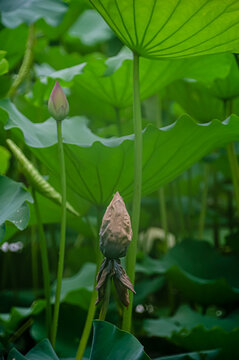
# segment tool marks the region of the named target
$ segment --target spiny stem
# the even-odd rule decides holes
[[[106,286],[105,293],[101,308],[99,316],[99,320],[100,320],[104,321],[106,316],[110,299],[111,283],[112,280],[110,276],[109,275],[107,281]]]
[[[200,240],[202,240],[205,226],[205,222],[207,205],[207,201],[209,182],[209,177],[210,169],[209,164],[205,164],[204,175],[204,186],[202,195],[201,210],[199,220],[199,232],[198,236]]]
[[[135,274],[135,270],[137,247],[139,227],[140,213],[141,198],[142,176],[142,124],[141,115],[140,92],[139,67],[139,56],[134,53],[133,60],[133,114],[135,139],[134,144],[134,186],[133,203],[132,224],[133,238],[127,254],[126,260],[127,272],[130,279],[134,286]],[[122,329],[127,331],[131,330],[132,315],[133,301],[133,295],[130,291],[129,296],[130,301],[128,309],[124,308],[123,317]]]
[[[65,245],[66,229],[66,179],[65,164],[63,143],[62,134],[62,121],[57,121],[58,150],[59,154],[60,168],[61,186],[62,190],[62,196],[61,219],[61,232],[60,239],[59,256],[57,277],[57,281],[55,303],[53,321],[52,331],[51,338],[52,346],[55,347],[56,338],[58,325],[59,314],[60,302],[61,289],[62,285],[62,281],[64,266]]]
[[[29,27],[29,31],[28,36],[25,53],[24,56],[23,61],[19,70],[18,74],[12,84],[9,90],[8,95],[9,97],[13,97],[16,91],[22,82],[24,81],[28,74],[30,70],[33,58],[33,49],[35,41],[35,37],[34,26],[32,23]]]
[[[48,258],[47,244],[43,227],[41,219],[41,216],[35,191],[33,188],[32,193],[33,197],[36,216],[38,229],[40,243],[41,255],[42,266],[43,276],[44,286],[44,290],[46,301],[46,321],[48,338],[50,335],[51,321],[52,317],[51,308],[51,304],[50,299],[51,295],[50,280],[50,276]]]

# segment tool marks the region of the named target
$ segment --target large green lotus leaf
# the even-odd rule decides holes
[[[89,0],[92,4],[99,12],[121,40],[125,44],[135,52],[145,57],[161,58],[182,57],[218,53],[227,51],[232,52],[237,52],[239,43],[238,35],[239,27],[239,3],[234,0],[216,0],[212,1],[208,0],[171,0],[166,2],[158,0],[120,0]]]
[[[1,206],[0,221],[0,227],[7,221],[12,223],[20,230],[25,229],[28,223],[29,217],[29,208],[25,201],[31,202],[33,201],[31,195],[23,187],[23,183],[18,183],[4,176],[0,176],[0,202]],[[0,241],[2,240],[0,237]]]
[[[1,158],[0,167],[0,175],[5,175],[8,169],[10,164],[9,165],[11,155],[9,151],[4,147],[0,145],[0,160]]]
[[[48,339],[44,339],[38,344],[33,348],[24,356],[16,349],[15,348],[11,349],[8,356],[8,360],[12,360],[13,358],[16,360],[59,360],[51,345],[49,340]]]
[[[15,331],[21,321],[29,317],[34,315],[34,316],[42,312],[42,311],[45,307],[45,300],[38,300],[33,303],[31,307],[27,308],[23,307],[12,307],[10,313],[4,313],[0,314],[0,324],[6,331],[11,332]]]
[[[0,39],[1,49],[5,51],[6,51],[6,58],[9,64],[9,69],[13,69],[19,62],[23,56],[24,55],[27,39],[28,30],[27,25],[23,24],[14,29],[4,28],[0,31]],[[17,37],[17,42],[16,40]]]
[[[119,191],[126,201],[131,199],[133,192],[134,173],[133,169],[134,155],[133,135],[117,138],[101,138],[95,135],[87,128],[85,119],[81,117],[74,117],[63,121],[63,133],[66,162],[68,200],[76,210],[80,211],[79,207],[81,198],[87,200],[94,204],[108,204],[115,192]],[[217,147],[238,139],[239,135],[238,117],[233,115],[223,122],[214,119],[211,123],[201,125],[196,123],[188,116],[184,115],[173,124],[163,129],[158,129],[153,126],[148,126],[143,133],[143,182],[142,191],[143,195],[149,194],[171,181],[197,161]],[[33,124],[26,118],[7,100],[0,100],[0,106],[3,110],[0,119],[5,120],[10,117],[5,129],[18,128],[23,132],[26,142],[35,154],[48,168],[53,186],[59,191],[60,187],[60,174],[56,142],[56,126],[54,120],[50,119],[44,123],[38,124]]]
[[[176,314],[172,317],[144,320],[144,328],[148,336],[153,336],[166,338],[178,345],[189,350],[203,350],[227,347],[228,343],[233,344],[234,348],[238,344],[239,328],[238,324],[239,316],[238,311],[230,314],[228,317],[222,319],[207,315],[203,315],[191,310],[188,306],[184,305],[178,309]]]
[[[94,321],[94,331],[92,347],[91,351],[90,360],[114,359],[115,360],[145,360],[150,359],[145,353],[143,347],[137,339],[131,334],[127,332],[120,330],[115,326],[107,322],[103,321]]]
[[[216,350],[201,351],[199,352],[193,352],[181,354],[169,356],[165,356],[154,359],[155,360],[203,360],[201,359],[208,360],[214,360],[218,359],[219,352],[220,351],[216,349]]]
[[[86,263],[80,271],[80,272],[72,277],[68,278],[64,278],[62,282],[61,301],[69,304],[79,306],[86,310],[88,309],[90,301],[92,290],[93,292],[93,286],[96,273],[96,265],[91,263]],[[56,284],[53,286],[53,290],[55,293]]]
[[[168,97],[172,99],[178,103],[182,107],[183,111],[190,115],[198,121],[203,122],[207,122],[214,118],[222,120],[225,118],[225,108],[224,104],[222,100],[214,96],[206,87],[199,83],[184,79],[175,82],[167,87],[167,93]]]
[[[232,62],[229,74],[223,79],[215,79],[211,86],[206,86],[210,89],[209,90],[214,96],[223,100],[228,100],[233,99],[239,96],[239,91],[238,87],[239,81],[239,71],[238,64],[237,60],[234,55],[230,55],[232,59]]]
[[[73,38],[80,40],[84,45],[89,46],[93,46],[102,42],[110,40],[114,35],[109,27],[98,13],[94,10],[86,10],[77,20],[70,28],[67,35]]]
[[[1,21],[3,25],[9,28],[15,28],[23,23],[31,24],[37,21],[38,19],[43,18],[46,22],[52,26],[57,26],[62,20],[64,15],[67,10],[67,6],[63,1],[55,0],[41,0],[41,3],[37,0],[20,1],[18,0],[1,0],[0,5],[1,17]]]
[[[81,72],[75,71],[75,67],[58,71],[52,73],[44,71],[38,72],[39,77],[42,73],[44,81],[47,76],[54,79],[62,79],[64,85],[71,84],[72,79],[77,76],[75,80],[77,86],[87,90],[92,96],[117,108],[123,108],[132,105],[132,101],[133,97],[132,92],[133,87],[132,80],[132,53],[124,47],[117,56],[109,58],[108,59],[102,56],[92,56],[86,59],[87,64]],[[191,59],[165,60],[157,61],[158,60],[141,59],[140,73],[141,87],[140,94],[142,100],[151,96],[167,85],[178,79],[186,77],[195,79],[203,82],[210,83],[215,79],[219,78],[223,78],[229,73],[232,61],[233,60],[228,53],[223,55],[204,56]],[[53,82],[50,82],[51,87]],[[66,72],[68,76],[65,76]]]
[[[186,298],[197,303],[208,305],[212,304],[219,305],[224,305],[229,303],[233,303],[239,300],[239,283],[238,258],[231,256],[223,256],[208,243],[203,241],[197,242],[198,241],[185,240],[170,250],[162,260],[157,260],[146,258],[143,263],[137,265],[136,271],[150,275],[155,274],[166,274],[176,288],[180,290]]]
[[[60,310],[57,336],[55,349],[58,355],[63,358],[70,357],[75,357],[85,323],[87,312],[82,310],[80,307],[66,304],[61,304]],[[34,318],[34,322],[30,330],[31,335],[36,342],[41,341],[47,337],[45,322],[45,317],[43,312]]]
[[[8,63],[6,59],[3,57],[7,54],[5,53],[7,52],[0,50],[0,75],[2,75],[8,72]]]

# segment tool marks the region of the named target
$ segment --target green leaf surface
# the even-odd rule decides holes
[[[0,325],[2,326],[10,332],[13,332],[17,327],[22,320],[28,318],[28,317],[36,315],[42,312],[42,311],[45,307],[45,300],[38,300],[33,303],[31,307],[27,308],[21,307],[12,307],[10,313],[5,313],[0,314]]]
[[[12,360],[14,358],[17,360],[59,360],[59,359],[52,347],[48,339],[44,339],[38,344],[34,347],[24,356],[18,351],[14,348],[11,350],[8,356],[8,360]]]
[[[61,298],[61,302],[63,302],[74,305],[79,306],[86,310],[88,309],[90,301],[92,290],[93,292],[93,286],[96,273],[96,265],[91,263],[86,263],[80,271],[80,272],[72,277],[63,279],[62,283]],[[56,284],[53,286],[53,290],[55,293]]]
[[[3,28],[0,32],[0,39],[1,49],[5,51],[6,51],[6,58],[9,64],[9,68],[10,70],[14,68],[19,62],[23,56],[25,51],[26,42],[27,42],[28,29],[26,25],[24,24],[23,24],[13,29],[7,28]],[[17,37],[17,42],[16,40]]]
[[[13,223],[18,229],[23,230],[27,226],[29,218],[29,212],[28,205],[24,202],[33,202],[31,195],[24,189],[22,183],[18,183],[4,176],[0,176],[0,200],[1,206],[0,221],[0,225],[4,224],[6,220]]]
[[[0,165],[0,175],[5,175],[9,167],[9,164],[11,155],[9,151],[4,147],[0,145],[0,160],[1,158]]]
[[[49,340],[47,339],[45,339],[38,344],[25,355],[26,359],[31,360],[43,360],[41,359],[48,360],[58,360],[58,357],[52,347]]]
[[[62,20],[67,8],[66,4],[62,1],[56,0],[41,0],[41,3],[37,0],[20,1],[18,0],[3,0],[0,2],[1,20],[3,25],[9,28],[15,28],[21,24],[25,23],[29,25],[37,21],[38,19],[43,18],[49,25],[53,26],[57,26]]]
[[[142,272],[149,275],[156,274],[166,274],[175,287],[181,291],[186,298],[197,303],[208,305],[214,304],[221,305],[236,302],[239,298],[239,287],[238,258],[233,256],[223,256],[208,243],[203,241],[197,242],[198,241],[185,240],[173,248],[166,254],[162,260],[157,260],[146,258],[142,264],[138,264],[136,268],[138,272]]]
[[[115,326],[107,322],[99,321],[94,321],[94,331],[92,347],[91,351],[90,360],[114,359],[115,360],[147,360],[151,359],[145,354],[143,347],[140,343],[134,336],[127,332],[120,330]]]
[[[8,72],[8,63],[6,59],[1,59],[0,62],[0,75],[2,75]]]
[[[60,309],[58,330],[55,349],[57,353],[60,357],[75,357],[84,325],[87,313],[77,306],[69,305],[62,302]],[[30,331],[31,335],[36,342],[39,342],[47,337],[44,313],[41,313],[36,317]]]
[[[201,84],[197,82],[192,82],[188,80],[184,79],[185,80],[179,80],[168,86],[167,90],[167,94],[170,98],[178,103],[182,107],[183,111],[187,113],[198,121],[205,123],[209,121],[213,118],[216,118],[222,120],[225,118],[225,107],[223,101],[213,95],[206,87]]]
[[[66,169],[68,176],[68,200],[77,211],[82,212],[79,208],[82,198],[94,204],[108,204],[114,193],[118,190],[126,201],[132,198],[134,177],[133,170],[133,160],[134,156],[133,135],[117,138],[101,138],[95,135],[87,128],[85,119],[81,117],[73,117],[63,122],[63,132],[66,161]],[[143,195],[149,194],[171,181],[197,161],[217,147],[238,139],[239,135],[238,117],[233,115],[223,122],[215,120],[207,124],[197,124],[189,116],[184,115],[173,124],[165,128],[159,129],[149,125],[143,132],[143,182],[142,191]],[[54,160],[58,158],[56,142],[55,122],[52,118],[41,124],[33,124],[26,118],[7,100],[0,100],[0,107],[5,110],[1,118],[6,121],[9,116],[9,121],[4,128],[9,129],[17,127],[24,133],[25,140],[35,154],[48,168],[53,186],[58,190],[60,189],[59,163]]]
[[[133,96],[132,92],[133,86],[132,81],[133,77],[132,70],[132,53],[124,47],[116,56],[108,58],[97,56],[92,56],[86,59],[87,65],[81,64],[83,71],[75,71],[76,67],[66,69],[54,72],[38,71],[38,75],[44,74],[43,78],[44,82],[46,77],[63,80],[63,85],[71,85],[73,77],[78,76],[75,80],[77,86],[87,90],[93,97],[98,99],[117,108],[123,108],[132,105],[132,100]],[[185,77],[194,79],[211,84],[214,79],[226,77],[230,70],[231,64],[233,60],[229,54],[222,55],[204,56],[192,59],[164,60],[159,61],[146,59],[141,59],[140,66],[140,76],[141,84],[140,95],[142,100],[151,96],[166,86],[174,81]]]
[[[83,45],[89,46],[93,46],[103,42],[109,40],[113,37],[113,33],[109,27],[98,13],[94,10],[86,10],[69,29],[68,34],[70,37],[75,38],[81,41]]]
[[[165,356],[154,359],[155,360],[203,360],[213,360],[218,358],[219,350],[211,350],[207,351],[193,352],[181,354],[169,356]]]
[[[229,100],[239,96],[239,91],[238,87],[239,81],[239,70],[237,61],[234,55],[232,53],[231,55],[232,61],[230,71],[228,75],[223,79],[217,79],[210,85],[212,86],[206,86],[210,89],[209,90],[214,96],[223,100]]]
[[[196,0],[192,1],[184,0],[172,0],[165,2],[158,0],[124,0],[111,2],[111,0],[90,0],[92,4],[99,12],[105,20],[121,40],[125,44],[135,52],[145,57],[161,58],[180,57],[184,57],[225,52],[237,52],[239,43],[238,35],[239,27],[238,17],[239,15],[239,5],[237,1],[229,0],[226,2],[223,0]]]
[[[144,328],[148,336],[153,336],[166,338],[178,345],[190,350],[198,351],[202,350],[220,348],[225,347],[230,342],[236,345],[239,333],[239,329],[238,325],[239,315],[238,311],[229,315],[228,317],[222,319],[207,315],[201,315],[201,314],[191,310],[188,306],[182,305],[174,316],[160,319],[148,319],[144,321]]]

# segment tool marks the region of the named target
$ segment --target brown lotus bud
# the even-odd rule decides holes
[[[126,207],[122,198],[118,192],[114,195],[113,199],[107,208],[103,218],[101,227],[100,232],[100,248],[103,254],[106,258],[113,259],[117,259],[126,255],[127,249],[129,245],[132,238],[132,233],[130,217],[127,211]]]

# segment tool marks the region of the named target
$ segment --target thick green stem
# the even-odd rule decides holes
[[[140,213],[141,196],[142,178],[142,129],[140,95],[139,66],[139,59],[138,55],[134,53],[133,64],[133,108],[134,116],[133,114],[135,139],[134,144],[134,187],[132,215],[132,224],[133,238],[127,254],[126,261],[127,272],[132,284],[134,284],[135,276],[135,270],[137,247],[139,227]],[[123,330],[130,331],[131,329],[132,314],[133,302],[133,295],[130,291],[129,296],[130,301],[128,309],[125,308],[123,314],[123,321],[122,326]]]
[[[57,126],[58,146],[60,166],[60,172],[62,193],[61,222],[61,231],[60,240],[59,255],[57,277],[57,281],[55,303],[53,321],[52,331],[51,338],[52,346],[55,347],[56,338],[58,325],[59,314],[60,302],[61,289],[62,285],[62,281],[64,266],[65,245],[66,229],[66,179],[65,164],[63,143],[62,134],[62,121],[57,121]]]
[[[210,168],[208,164],[205,164],[204,177],[204,186],[202,196],[201,208],[199,220],[199,231],[198,236],[200,240],[202,240],[204,232],[206,215],[207,205],[208,190],[209,184],[209,170]]]
[[[27,38],[27,41],[26,48],[22,64],[17,75],[10,88],[8,94],[9,97],[13,97],[16,91],[20,85],[25,79],[29,73],[31,66],[33,58],[33,49],[35,41],[35,35],[34,26],[33,24],[29,26],[28,40]]]
[[[47,331],[48,337],[50,336],[51,322],[52,317],[51,308],[51,304],[50,300],[51,296],[50,279],[49,265],[48,261],[48,257],[47,244],[43,227],[41,219],[41,216],[35,191],[33,188],[32,193],[33,197],[37,223],[40,245],[41,254],[42,268],[43,274],[44,288],[44,292],[46,300],[46,317]]]

